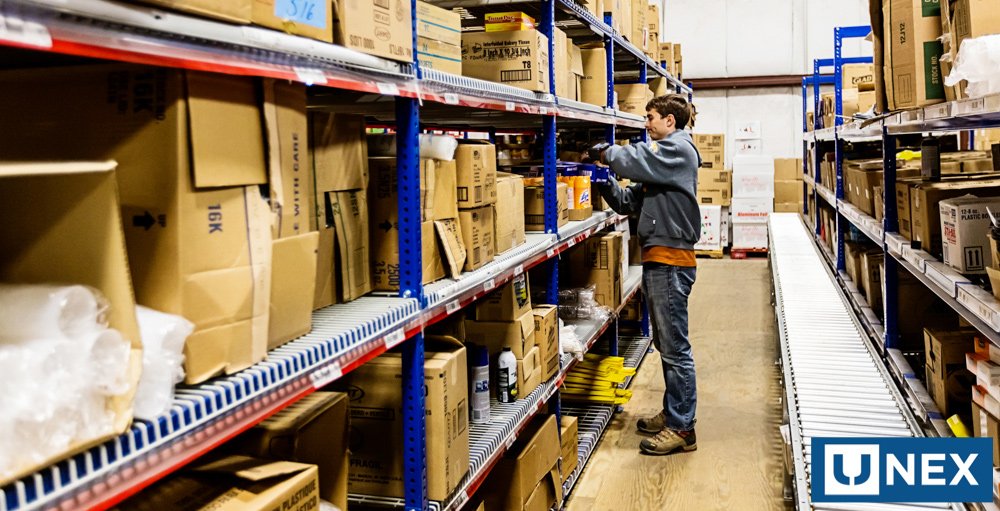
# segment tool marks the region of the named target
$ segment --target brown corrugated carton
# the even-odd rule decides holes
[[[885,85],[889,110],[895,110],[923,106],[945,101],[944,81],[938,61],[943,52],[942,43],[937,39],[941,36],[940,7],[938,0],[887,0],[883,5],[885,47],[883,56],[885,69]]]
[[[549,59],[547,38],[536,29],[515,31],[463,33],[462,40],[463,75],[522,88],[532,91],[545,93],[549,93],[549,78],[548,69]]]

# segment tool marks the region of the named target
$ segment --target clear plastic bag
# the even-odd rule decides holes
[[[579,360],[582,360],[584,355],[584,347],[582,342],[576,334],[576,326],[568,325],[560,318],[559,325],[560,352],[570,354]]]
[[[183,349],[186,339],[194,331],[194,324],[180,316],[160,312],[141,306],[137,306],[137,316],[143,341],[143,369],[134,400],[134,414],[137,418],[150,420],[168,411],[172,403],[175,385],[184,379],[183,362]]]
[[[596,286],[590,286],[585,288],[579,288],[563,289],[559,291],[559,315],[561,319],[570,320],[592,320],[605,321],[611,316],[612,310],[599,304],[595,299]]]
[[[989,35],[980,37],[966,39],[962,42],[951,72],[945,79],[945,86],[955,86],[962,80],[967,80],[966,94],[971,97],[980,97],[995,93],[1000,92],[1000,74],[996,73],[1000,66],[1000,35]]]

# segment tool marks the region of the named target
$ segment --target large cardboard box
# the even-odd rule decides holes
[[[627,35],[635,47],[645,51],[648,31],[647,22],[648,0],[631,0],[630,11],[631,9],[631,30]]]
[[[517,360],[517,376],[518,380],[517,395],[517,399],[523,399],[529,396],[542,382],[543,368],[541,358],[541,352],[539,346],[533,346],[523,358]],[[495,388],[492,393],[495,398]],[[492,363],[496,366],[496,361]]]
[[[706,205],[712,205],[727,206],[731,204],[732,192],[732,171],[724,169],[707,169],[703,168],[698,171],[698,179],[697,196],[699,204]]]
[[[308,232],[300,235],[273,240],[272,249],[272,280],[269,312],[268,349],[272,349],[286,342],[310,332],[316,284],[317,255],[319,232]]]
[[[503,321],[482,321],[466,320],[465,325],[465,341],[487,347],[492,357],[496,357],[505,347],[509,347],[517,359],[524,359],[535,346],[535,336],[534,317],[532,311],[530,309],[513,320]]]
[[[607,86],[608,82],[606,58],[607,54],[603,47],[597,48],[581,48],[581,54],[583,73],[581,80],[581,88],[580,101],[603,107],[608,107],[608,91]]]
[[[722,250],[721,223],[721,216],[722,206],[699,204],[701,215],[701,231],[700,238],[695,245],[695,250],[716,251]]]
[[[966,369],[966,353],[974,351],[974,338],[977,332],[973,330],[948,331],[929,328],[924,330],[926,357],[925,369],[928,392],[943,415],[947,417],[957,413],[966,413],[969,409],[971,398],[970,388],[975,384],[975,376]]]
[[[495,253],[500,254],[525,242],[525,218],[524,187],[523,178],[515,174],[497,173],[497,200],[493,207],[494,211],[495,239]]]
[[[495,242],[493,210],[492,205],[479,208],[459,211],[459,219],[463,242],[467,254],[464,271],[472,271],[479,268],[492,261],[494,257]]]
[[[498,32],[468,32],[462,34],[462,47],[463,75],[509,85],[537,92],[548,93],[550,78],[548,74],[549,55],[547,38],[537,30],[529,30]]]
[[[411,2],[405,0],[382,0],[375,2],[357,2],[349,0],[337,0],[333,3],[335,24],[334,29],[334,42],[354,50],[389,59],[409,63],[413,61],[412,20]]]
[[[568,99],[578,101],[582,101],[581,96],[581,84],[584,73],[582,53],[580,48],[572,43],[572,40],[569,40],[568,49],[569,54],[568,58],[570,71],[569,80],[569,85],[570,89]]]
[[[574,270],[569,277],[570,284],[574,287],[582,287],[595,286],[595,300],[600,304],[610,308],[615,311],[621,303],[622,295],[622,266],[624,246],[624,238],[623,233],[617,231],[588,238],[581,249],[570,252],[567,265]]]
[[[540,186],[524,186],[524,197],[525,229],[528,231],[545,231],[544,216],[544,187]],[[560,227],[566,224],[569,220],[568,197],[567,191],[570,189],[567,184],[563,182],[557,182],[557,208],[559,212],[557,226]]]
[[[359,367],[337,382],[336,387],[346,389],[351,397],[350,411],[351,417],[349,486],[350,493],[397,497],[404,496],[403,403],[400,383],[403,377],[402,356],[396,352],[389,352]],[[469,469],[468,386],[467,350],[459,343],[446,337],[428,337],[424,368],[425,397],[426,416],[427,497],[433,500],[447,500]]]
[[[867,251],[862,254],[861,263],[861,267],[859,273],[860,286],[870,307],[879,315],[883,311],[882,274],[882,266],[884,263],[884,253],[880,250],[875,251]]]
[[[948,2],[953,10],[951,14],[951,47],[950,52],[952,59],[950,64],[953,66],[962,43],[967,39],[1000,33],[1000,7],[995,2],[988,0],[952,0]],[[964,90],[965,80],[959,88],[961,97],[966,97]],[[941,5],[947,5],[943,1]]]
[[[774,161],[774,177],[775,181],[802,181],[803,177],[803,162],[801,158],[776,158]]]
[[[938,182],[930,182],[915,184],[910,187],[910,217],[913,241],[919,241],[923,249],[937,257],[942,257],[942,244],[940,210],[939,203],[943,200],[969,194],[985,197],[993,197],[1000,196],[1000,179],[977,180]]]
[[[309,139],[315,171],[315,188],[317,193],[363,189],[368,186],[368,152],[365,134],[365,121],[363,116],[316,111],[310,113],[311,132]]]
[[[560,456],[561,448],[557,423],[554,415],[534,418],[499,462],[485,482],[487,499],[487,509],[494,511],[519,511],[541,509],[548,509],[561,501],[562,493],[559,470],[557,464]]]
[[[230,22],[243,24],[251,22],[252,0],[142,0],[143,3],[160,6],[166,8],[187,12],[201,16],[219,19]]]
[[[334,12],[333,2],[321,1],[304,3],[281,0],[250,0],[252,4],[251,17],[252,23],[291,34],[316,39],[327,42],[334,42]]]
[[[561,419],[560,435],[562,464],[561,465],[561,480],[564,484],[568,478],[576,469],[578,465],[578,448],[579,444],[578,425],[578,421],[577,417],[568,415],[563,415]]]
[[[560,97],[566,98],[570,98],[570,71],[569,60],[570,55],[569,48],[570,43],[565,32],[557,28],[554,28],[553,47],[553,54],[551,57],[553,62],[555,86],[555,94]]]
[[[496,182],[497,178],[497,170],[496,149],[494,145],[482,140],[461,140],[455,153],[455,160],[457,167],[457,204],[460,209],[473,208],[495,203],[497,196]]]
[[[120,394],[107,398],[107,409],[113,421],[106,430],[96,432],[92,438],[65,438],[66,448],[58,457],[85,449],[115,434],[125,431],[132,420],[132,400],[142,367],[142,345],[135,313],[135,305],[125,245],[114,162],[13,164],[0,165],[0,234],[0,282],[21,284],[77,284],[89,286],[99,291],[109,303],[107,322],[130,342],[132,347],[125,379],[128,387]],[[8,459],[4,461],[5,477],[0,477],[0,483],[4,483],[50,463],[55,459],[30,460]]]
[[[457,47],[461,47],[461,17],[458,12],[442,8],[423,1],[417,1],[417,37],[437,41]]]
[[[303,84],[267,79],[262,83],[263,103],[262,107],[266,131],[270,200],[271,209],[275,216],[271,235],[276,239],[303,234],[318,229],[315,212],[314,174],[311,170],[311,156],[309,140],[309,126],[306,110],[306,92]]]
[[[521,317],[532,309],[527,273],[521,273],[510,281],[477,302],[474,309],[474,319],[478,321],[511,321]]]
[[[198,465],[171,476],[121,504],[119,508],[125,511],[156,511],[169,509],[179,511],[270,511],[276,509],[318,508],[320,498],[317,480],[317,466],[289,461],[270,461],[234,455]]]
[[[802,202],[803,196],[803,182],[795,180],[791,181],[774,181],[774,203],[789,203]]]
[[[940,201],[943,262],[962,273],[971,274],[984,274],[987,268],[995,265],[989,245],[990,222],[989,211],[1000,211],[1000,198],[980,198],[972,196],[965,196]]]
[[[938,0],[887,0],[883,6],[885,45],[884,51],[885,85],[889,109],[894,110],[917,107],[945,101],[944,82],[938,61],[943,53],[942,43],[937,39],[941,36],[940,7]]]
[[[646,116],[646,104],[653,98],[653,94],[646,83],[638,84],[617,84],[614,86],[618,99],[618,109],[623,112],[641,116]]]
[[[323,192],[322,199],[324,228],[320,228],[317,255],[316,293],[314,307],[351,301],[364,295],[373,290],[369,266],[370,256],[369,210],[366,190]]]
[[[186,381],[193,384],[215,375],[239,371],[262,359],[267,351],[271,259],[271,214],[257,187],[267,181],[260,110],[253,81],[243,78],[184,71],[123,65],[108,65],[6,73],[0,79],[0,97],[8,98],[0,125],[6,122],[0,150],[7,160],[92,159],[115,159],[129,261],[137,302],[160,311],[182,315],[197,326],[185,345]]]
[[[557,307],[552,305],[538,305],[533,310],[535,340],[536,346],[540,349],[539,354],[542,371],[541,377],[542,381],[547,381],[559,372],[559,323]]]
[[[349,406],[348,394],[335,392],[314,392],[273,415],[234,440],[225,448],[259,458],[316,465],[318,473],[319,498],[347,510],[348,473],[349,467],[348,447],[349,435]]]
[[[457,163],[454,159],[450,161],[434,161],[433,192],[428,196],[432,199],[431,210],[433,220],[458,219]]]
[[[417,44],[417,51],[419,63],[423,69],[431,69],[457,75],[462,75],[462,55],[460,46],[446,43],[436,40],[423,37],[418,37]]]

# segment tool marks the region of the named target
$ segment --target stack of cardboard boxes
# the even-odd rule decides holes
[[[479,140],[462,140],[459,145],[454,156],[458,171],[457,178],[457,204],[460,230],[466,255],[464,266],[465,271],[475,270],[492,261],[497,250],[494,217],[494,206],[497,202],[497,185],[496,152],[494,144]],[[516,198],[505,197],[499,209],[504,211],[517,206],[505,202]]]
[[[555,415],[542,415],[531,420],[514,444],[510,446],[484,483],[485,509],[492,511],[542,511],[550,509],[562,502],[562,481],[559,464],[562,448],[559,436],[560,428]]]
[[[698,174],[698,180],[697,197],[702,216],[701,237],[695,248],[699,250],[714,251],[722,250],[729,245],[730,225],[730,208],[732,201],[732,171],[725,169],[714,169],[700,168]]]
[[[657,63],[661,62],[661,49],[659,37],[661,30],[661,17],[660,4],[652,3],[647,5],[647,11],[646,18],[648,31],[643,49],[644,53]]]
[[[965,369],[974,376],[971,394],[972,403],[971,408],[974,437],[993,438],[993,466],[1000,466],[1000,406],[1000,350],[987,339],[976,337],[974,341],[974,347],[971,353],[966,354],[965,360],[966,364]],[[968,389],[955,390],[954,395],[964,397],[968,395]],[[948,397],[953,395],[950,391]],[[954,388],[951,384],[947,387]]]
[[[768,245],[767,220],[774,207],[774,180],[775,170],[774,159],[769,156],[747,155],[734,156],[733,181],[732,216],[733,234],[732,243],[733,249],[766,249]]]
[[[458,75],[462,74],[461,22],[459,13],[435,6],[422,1],[417,1],[417,53],[420,66],[424,69],[432,69]]]
[[[725,165],[725,134],[693,134],[692,138],[697,149],[701,157],[701,168],[706,169],[723,169]]]
[[[804,196],[802,159],[796,158],[780,158],[774,160],[774,212],[801,212],[803,208]]]
[[[660,44],[660,61],[665,63],[667,71],[676,78],[682,79],[682,55],[681,50],[682,48],[680,43],[664,42]]]
[[[614,88],[617,96],[617,101],[618,110],[623,112],[645,117],[646,113],[646,105],[653,97],[653,92],[647,83],[639,83],[637,84],[615,84]]]
[[[988,174],[974,176],[943,177],[937,181],[925,180],[919,177],[905,177],[896,179],[896,204],[899,221],[899,231],[902,236],[914,242],[919,242],[919,246],[939,259],[943,257],[940,206],[940,201],[969,194],[979,197],[1000,197],[1000,180]]]
[[[940,63],[942,76],[948,76],[957,59],[958,52],[963,41],[967,39],[1000,33],[1000,7],[992,2],[981,0],[940,0],[942,33],[951,37],[942,37],[943,47]],[[947,100],[961,99],[968,97],[965,90],[968,83],[964,80],[954,87],[945,87],[945,96]]]
[[[846,122],[852,118],[854,114],[867,111],[874,106],[876,97],[874,79],[874,64],[847,64],[842,67],[841,81],[842,85],[842,115]],[[829,128],[835,126],[835,96],[833,92],[821,94],[821,110],[824,128]]]

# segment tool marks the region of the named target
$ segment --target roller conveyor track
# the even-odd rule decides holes
[[[809,232],[797,214],[772,214],[770,220],[771,249],[770,254],[781,349],[781,358],[792,445],[796,505],[801,510],[832,511],[899,511],[965,508],[960,504],[817,504],[812,503],[810,496],[810,460],[812,437],[881,437],[924,436],[921,429],[853,315],[833,275],[826,266]]]

